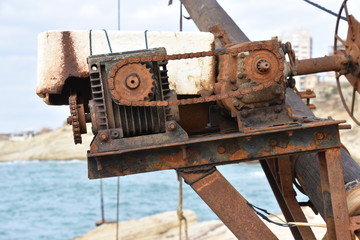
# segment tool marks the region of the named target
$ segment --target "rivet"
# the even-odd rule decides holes
[[[240,102],[236,100],[233,101],[233,106],[235,107],[239,107],[240,106]]]
[[[174,121],[172,121],[167,124],[167,129],[170,131],[174,131],[176,129],[176,125]]]
[[[228,81],[231,81],[229,82],[233,84],[237,83],[237,80],[233,78],[232,78]]]
[[[242,53],[239,54],[240,59],[241,58],[245,58],[246,56],[246,54],[242,52]]]
[[[317,133],[316,134],[316,138],[317,140],[321,140],[325,138],[323,137],[325,137],[323,133],[319,132]]]
[[[275,147],[277,144],[277,140],[275,139],[270,139],[269,144],[270,146]]]
[[[100,139],[105,142],[106,141],[107,141],[109,137],[107,133],[101,133],[100,135]]]
[[[217,151],[219,154],[224,154],[226,151],[225,147],[221,146],[218,146]]]

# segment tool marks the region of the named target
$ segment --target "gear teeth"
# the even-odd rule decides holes
[[[115,73],[114,80],[113,80],[116,87],[110,90],[113,100],[118,103],[122,101],[134,102],[135,101],[143,101],[147,99],[151,93],[153,96],[155,93],[156,80],[154,74],[151,69],[151,67],[144,63],[131,63],[118,67],[116,64],[111,71]],[[133,74],[137,74],[140,84],[135,88],[131,88],[126,81],[128,77]]]

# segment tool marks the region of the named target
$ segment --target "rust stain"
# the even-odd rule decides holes
[[[184,159],[183,153],[184,152],[180,151],[174,154],[165,155],[159,156],[159,160],[162,161],[168,162],[171,163],[175,163],[186,159],[185,157]]]
[[[229,154],[229,159],[232,160],[236,160],[245,159],[249,158],[250,154],[251,153],[244,151],[246,150],[241,149],[237,151],[230,155]]]
[[[74,43],[70,31],[65,31],[63,32],[62,33],[62,52],[64,60],[63,61],[64,65],[61,72],[62,79],[64,79],[64,82],[60,83],[58,83],[58,87],[62,89],[63,86],[66,79],[72,76],[77,76],[80,71],[80,68],[77,61],[76,54],[74,46]]]

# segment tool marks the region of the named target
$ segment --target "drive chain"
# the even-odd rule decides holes
[[[121,99],[118,101],[120,105],[131,106],[139,106],[154,107],[178,105],[182,105],[202,103],[223,100],[229,98],[236,97],[258,91],[269,87],[275,83],[280,81],[284,67],[284,57],[278,50],[280,47],[280,42],[274,40],[270,41],[262,41],[245,43],[237,45],[230,48],[217,49],[213,51],[208,51],[189,53],[168,55],[152,56],[132,58],[129,58],[122,60],[115,64],[109,74],[108,83],[110,89],[114,89],[114,81],[116,70],[126,65],[126,64],[141,63],[156,61],[164,61],[177,60],[217,56],[229,54],[236,58],[240,52],[249,52],[259,50],[268,50],[273,52],[279,60],[280,68],[280,72],[272,79],[258,85],[221,94],[212,95],[203,97],[191,98],[177,100],[147,101],[130,101],[125,99]]]

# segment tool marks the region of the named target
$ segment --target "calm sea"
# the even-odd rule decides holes
[[[93,228],[96,221],[101,220],[100,207],[100,180],[88,180],[86,162],[75,160],[71,161],[21,161],[0,163],[0,240],[18,240],[22,239],[33,240],[49,239],[56,240],[66,240],[82,235]],[[149,173],[120,177],[120,220],[135,219],[165,211],[173,211],[177,209],[178,184],[175,170]],[[236,188],[251,203],[275,213],[280,211],[259,164],[240,164],[217,167],[219,170]],[[184,209],[192,209],[197,213],[200,221],[218,219],[193,191],[190,187],[184,184]],[[105,210],[105,219],[110,220],[116,220],[117,178],[103,179]]]

